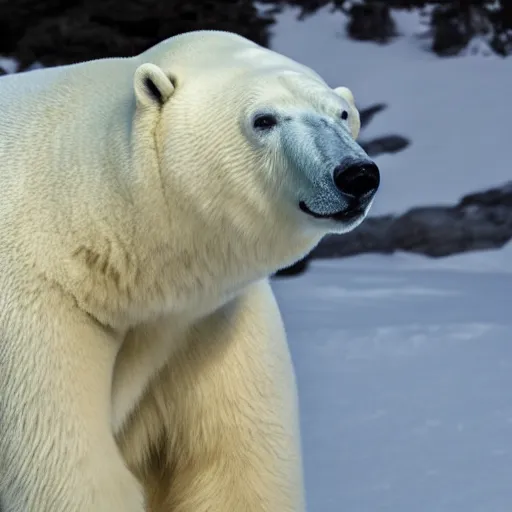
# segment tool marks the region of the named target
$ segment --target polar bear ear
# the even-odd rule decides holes
[[[134,77],[134,89],[137,102],[142,106],[146,107],[163,105],[172,95],[175,89],[172,79],[166,75],[160,67],[150,63],[146,63],[141,65],[136,69]]]
[[[360,119],[358,110],[355,104],[355,100],[352,91],[347,87],[342,86],[334,88],[334,91],[337,95],[344,99],[352,108],[350,113],[348,117],[348,120],[351,132],[354,139],[357,139],[360,129]]]
[[[334,92],[339,96],[346,100],[346,101],[350,103],[351,106],[355,106],[355,102],[354,97],[352,92],[349,88],[344,86],[342,86],[334,88]]]

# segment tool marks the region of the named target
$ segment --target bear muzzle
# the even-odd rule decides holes
[[[333,181],[338,191],[342,196],[346,206],[338,212],[328,214],[318,213],[311,210],[304,201],[299,202],[299,206],[302,211],[315,218],[326,219],[349,222],[364,216],[369,205],[373,199],[380,185],[380,170],[373,161],[366,159],[351,162],[347,165],[342,163],[335,168],[333,172]]]

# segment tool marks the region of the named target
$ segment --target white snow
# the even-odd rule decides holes
[[[382,172],[382,184],[371,214],[400,213],[416,205],[455,204],[462,195],[502,184],[512,178],[512,167],[510,162],[512,110],[512,58],[468,54],[464,57],[440,58],[425,50],[426,40],[416,36],[420,26],[417,13],[399,13],[395,16],[402,36],[387,45],[350,41],[344,33],[345,17],[341,14],[332,14],[326,7],[306,21],[297,21],[295,9],[288,9],[278,17],[271,43],[273,49],[309,65],[322,75],[331,86],[346,85],[352,89],[360,108],[384,101],[389,107],[377,115],[360,138],[368,138],[394,133],[409,137],[413,143],[399,154],[378,156],[376,160]]]
[[[283,314],[298,380],[308,510],[323,512],[510,512],[512,505],[512,318],[510,312],[512,273],[488,269],[483,273],[464,257],[452,257],[452,268],[444,268],[444,261],[402,255],[392,256],[361,256],[339,261],[314,261],[310,270],[301,277],[274,281],[273,286]]]
[[[272,281],[282,311],[298,379],[308,510],[312,512],[511,512],[512,506],[512,243],[501,250],[469,253],[436,260],[402,253],[391,256],[364,255],[337,261],[314,261],[304,276]],[[343,35],[343,16],[325,10],[301,23],[295,20],[296,11],[286,10],[277,23],[272,48],[313,67],[332,85],[348,85],[354,91],[359,107],[385,101],[390,107],[375,118],[363,138],[395,133],[410,137],[413,144],[402,153],[377,157],[383,183],[371,214],[401,212],[413,206],[456,203],[462,195],[502,184],[511,179],[512,60],[466,53],[463,57],[441,59],[423,49],[427,40],[416,37],[419,26],[417,14],[400,13],[397,17],[402,37],[387,46],[350,41]]]

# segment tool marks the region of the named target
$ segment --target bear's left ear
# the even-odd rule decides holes
[[[341,86],[334,88],[334,92],[339,96],[345,100],[352,108],[349,114],[348,120],[351,132],[354,139],[357,139],[360,129],[360,119],[359,112],[355,104],[355,100],[353,94],[349,88]]]
[[[138,104],[144,107],[159,106],[163,105],[172,95],[175,89],[174,85],[171,78],[167,76],[161,68],[151,63],[146,63],[141,65],[136,69],[134,77],[134,88],[136,99]]]

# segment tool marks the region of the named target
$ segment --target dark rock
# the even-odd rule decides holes
[[[311,252],[311,257],[318,259],[345,257],[365,252],[379,252],[390,253],[394,251],[393,246],[389,238],[388,230],[393,222],[394,218],[390,216],[383,217],[369,217],[359,226],[354,230],[343,235],[332,235],[326,236],[316,248]]]
[[[384,153],[396,153],[406,148],[411,143],[408,139],[402,136],[393,134],[369,140],[359,140],[359,143],[368,154],[369,156],[374,157]],[[363,109],[359,109],[361,128],[362,133],[364,130],[373,119],[376,114],[387,108],[387,104],[379,103]]]
[[[359,109],[360,121],[360,129],[362,130],[372,121],[374,116],[378,113],[387,108],[387,104],[380,103],[363,109]]]
[[[508,184],[504,187],[466,196],[454,207],[427,207],[415,208],[398,217],[388,216],[368,218],[353,231],[344,235],[327,237],[312,253],[312,257],[319,258],[341,257],[370,252],[383,253],[391,253],[398,250],[422,254],[433,257],[439,257],[472,250],[499,248],[512,238],[512,184]]]
[[[458,208],[465,208],[473,206],[479,207],[482,206],[507,206],[512,208],[512,182],[500,188],[496,188],[468,195],[462,198],[458,205]]]
[[[459,9],[453,5],[439,5],[433,10],[431,21],[433,32],[433,37],[432,48],[435,53],[441,56],[450,56],[458,54],[469,42],[470,35],[466,29],[465,23],[461,19],[461,14]]]
[[[359,143],[369,156],[374,157],[386,153],[395,153],[401,151],[411,144],[408,139],[399,135],[390,135],[377,138],[367,141],[360,141]]]
[[[368,1],[364,3],[354,3],[348,11],[350,18],[347,27],[348,34],[352,39],[364,41],[372,41],[380,43],[386,43],[397,34],[395,24],[392,18],[389,6],[382,2],[374,2]]]
[[[450,207],[435,206],[414,208],[400,216],[390,216],[370,217],[354,230],[344,235],[332,235],[325,237],[315,249],[295,268],[287,269],[288,275],[296,275],[305,271],[310,260],[348,257],[364,253],[390,254],[396,251],[402,251],[425,255],[431,257],[441,257],[470,251],[500,248],[512,239],[512,181],[501,187],[467,195],[454,206]]]

